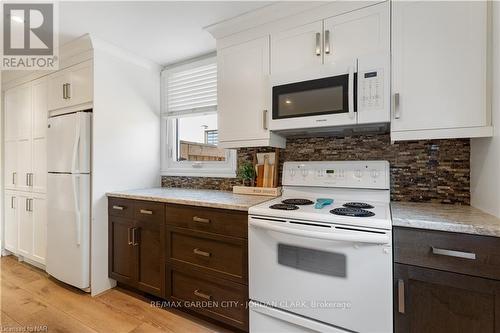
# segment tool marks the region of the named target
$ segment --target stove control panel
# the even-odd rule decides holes
[[[283,171],[282,180],[283,185],[294,186],[340,187],[355,188],[390,189],[390,176],[389,163],[386,161],[333,161],[331,162],[285,162]]]

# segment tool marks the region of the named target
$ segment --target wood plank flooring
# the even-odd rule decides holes
[[[151,300],[119,288],[115,288],[95,297],[89,295],[77,289],[61,283],[50,277],[44,272],[30,265],[18,262],[17,258],[10,256],[0,258],[0,331],[21,332],[20,327],[23,331],[42,332],[69,332],[73,333],[84,332],[123,333],[154,333],[158,332],[179,333],[226,333],[230,331],[174,309],[162,309],[149,305]]]

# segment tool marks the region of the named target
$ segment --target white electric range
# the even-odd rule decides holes
[[[390,184],[389,163],[385,161],[338,161],[334,162],[285,162],[282,177],[283,196],[249,208],[249,275],[250,333],[335,332],[356,332],[387,333],[392,331],[392,226],[390,208]]]

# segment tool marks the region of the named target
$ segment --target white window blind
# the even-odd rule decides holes
[[[183,114],[213,111],[217,111],[217,66],[214,58],[210,58],[173,69],[167,70],[166,83],[166,111],[169,116],[181,115]]]

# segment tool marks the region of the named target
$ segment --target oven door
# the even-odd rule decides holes
[[[249,216],[249,296],[252,301],[311,319],[341,329],[359,332],[383,333],[392,332],[392,241],[391,232],[371,229],[327,224],[275,219],[253,216]]]
[[[273,82],[272,95],[272,118],[270,124],[270,129],[276,131],[339,126],[344,125],[352,125],[357,123],[356,110],[356,62],[346,62],[345,64],[336,66],[330,70],[327,70],[318,78],[290,82],[285,80]],[[296,77],[304,78],[304,76],[297,75]]]

